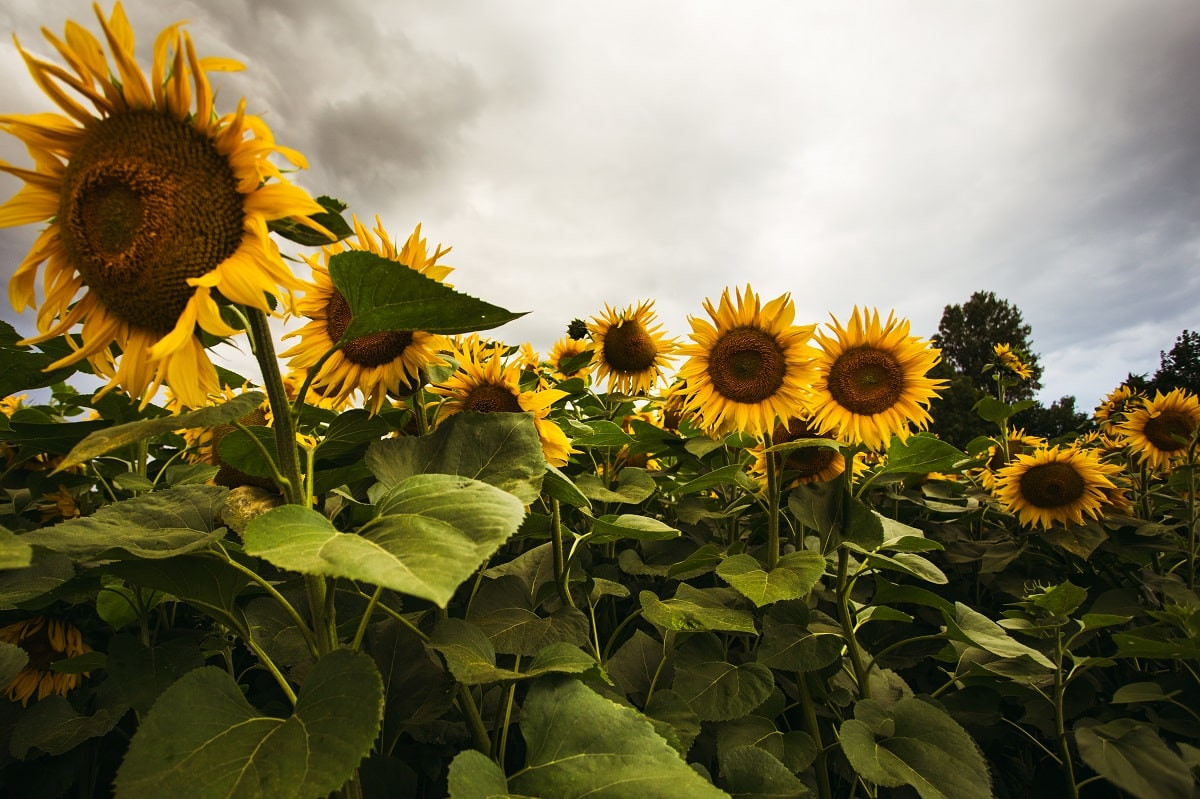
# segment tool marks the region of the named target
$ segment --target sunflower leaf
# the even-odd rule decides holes
[[[222,669],[207,667],[190,672],[163,693],[139,726],[116,778],[116,797],[169,796],[178,798],[221,796],[229,799],[267,796],[322,797],[341,787],[369,751],[379,728],[383,705],[383,685],[371,657],[339,649],[322,657],[304,682],[294,714],[285,719],[264,715],[248,703],[236,681]]]
[[[523,316],[459,292],[411,268],[403,267],[396,262],[367,251],[352,250],[337,254],[329,260],[329,273],[334,285],[350,306],[352,318],[342,337],[342,344],[372,333],[399,331],[423,331],[442,334],[453,334],[492,329]]]
[[[816,585],[825,570],[825,558],[818,553],[811,551],[798,551],[786,554],[780,558],[776,567],[769,571],[753,556],[745,553],[726,558],[716,569],[716,574],[759,607],[783,600],[803,598]]]
[[[0,569],[11,569],[28,567],[32,562],[33,554],[32,546],[6,528],[0,526]]]
[[[326,234],[310,226],[292,219],[278,219],[268,221],[268,230],[304,246],[320,246],[334,243]],[[353,234],[353,230],[341,214],[348,206],[337,199],[322,195],[315,199],[325,210],[319,213],[312,214],[308,217],[336,236],[336,240],[341,240]]]
[[[79,444],[75,445],[52,473],[56,474],[116,449],[159,435],[183,429],[210,427],[242,418],[258,408],[264,400],[262,392],[247,392],[222,404],[178,415],[126,423],[90,433]]]
[[[524,507],[517,497],[483,482],[454,475],[426,474],[413,476],[396,485],[381,502],[387,512],[371,521],[355,534],[339,532],[321,513],[294,505],[280,506],[250,521],[244,533],[245,553],[263,558],[276,566],[301,573],[357,580],[429,600],[444,608],[459,586],[517,530],[524,516]]]

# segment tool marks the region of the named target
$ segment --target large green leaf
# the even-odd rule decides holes
[[[824,573],[825,561],[824,556],[812,551],[798,551],[786,554],[780,558],[775,569],[768,571],[753,555],[741,554],[725,559],[716,569],[717,575],[727,582],[759,608],[782,600],[802,598],[809,593]]]
[[[443,334],[462,333],[492,329],[526,314],[514,313],[459,292],[414,270],[367,251],[351,250],[336,255],[330,259],[329,272],[334,285],[350,306],[352,318],[343,335],[343,343],[377,332],[417,330]]]
[[[535,655],[547,646],[554,643],[568,643],[580,647],[587,643],[589,628],[586,616],[577,608],[563,606],[544,616],[535,612],[526,583],[517,575],[505,575],[493,580],[485,580],[476,591],[466,619],[485,632],[497,652],[527,656]]]
[[[14,569],[27,567],[32,564],[33,554],[32,546],[6,528],[0,526],[0,569]]]
[[[472,624],[455,618],[446,618],[438,624],[430,638],[429,646],[443,656],[450,671],[459,682],[470,685],[527,679],[551,673],[582,673],[596,665],[595,660],[575,646],[567,643],[554,643],[544,648],[520,671],[497,667],[495,650],[484,632]]]
[[[450,764],[448,776],[449,799],[502,799],[509,796],[504,771],[486,755],[476,750],[464,750],[459,753]]]
[[[243,637],[250,638],[243,615],[237,605],[238,596],[249,582],[247,576],[219,558],[193,555],[182,555],[173,558],[152,560],[141,559],[105,564],[104,571],[125,579],[131,584],[162,592],[201,610],[230,627]]]
[[[679,649],[676,660],[672,689],[683,698],[702,721],[724,721],[744,717],[768,699],[774,686],[774,679],[770,669],[759,663],[750,662],[738,665],[729,662],[723,647],[715,636],[701,636],[690,639]]]
[[[54,471],[60,472],[72,466],[80,464],[118,448],[159,435],[182,429],[210,427],[242,418],[258,408],[264,400],[264,394],[250,391],[222,404],[178,415],[125,423],[92,433],[75,446]]]
[[[25,567],[6,570],[0,573],[0,609],[8,609],[48,593],[62,586],[75,575],[75,568],[70,558],[60,554],[43,551],[35,551],[30,564]]]
[[[618,478],[618,485],[614,488],[610,488],[605,481],[596,475],[585,473],[575,477],[575,483],[581,493],[592,501],[618,503],[639,504],[651,496],[658,489],[653,479],[644,469],[631,467],[622,469]]]
[[[116,797],[168,796],[177,799],[296,797],[324,797],[344,784],[370,750],[380,725],[383,702],[382,681],[370,657],[339,649],[319,659],[303,686],[293,715],[286,719],[264,716],[248,703],[237,683],[224,670],[208,667],[190,672],[164,692],[138,728],[115,780]]]
[[[0,685],[6,685],[22,671],[29,660],[28,655],[22,648],[0,640]]]
[[[487,483],[515,495],[527,506],[537,500],[546,466],[539,438],[531,414],[462,412],[450,417],[429,435],[381,440],[371,445],[366,454],[366,464],[380,482],[389,488],[412,476],[431,473],[458,475]]]
[[[806,785],[790,771],[777,756],[757,746],[743,745],[728,752],[722,760],[722,780],[734,799],[794,799],[811,795]]]
[[[51,695],[38,701],[24,713],[13,728],[10,749],[15,756],[25,759],[30,749],[36,749],[51,755],[58,755],[68,752],[84,741],[104,735],[112,730],[129,709],[125,705],[109,704],[99,707],[90,715],[82,715],[63,696]]]
[[[565,799],[629,799],[672,799],[683,796],[693,799],[707,799],[728,796],[695,772],[655,730],[651,722],[640,713],[605,698],[571,678],[552,678],[537,682],[530,690],[520,714],[521,731],[527,745],[527,767],[508,780],[512,790],[529,795]]]
[[[593,519],[590,539],[591,543],[604,543],[627,539],[642,540],[666,540],[677,538],[681,535],[679,530],[657,519],[634,514],[624,514],[618,515],[610,514]]]
[[[731,464],[713,470],[672,489],[670,493],[681,496],[703,491],[719,485],[731,484],[736,485],[744,490],[757,492],[760,488],[757,484],[745,471],[740,464]]]
[[[964,729],[939,707],[917,698],[902,698],[889,710],[871,699],[861,700],[854,708],[855,718],[843,722],[839,732],[841,746],[851,764],[861,777],[883,787],[910,785],[925,799],[988,799],[992,796],[990,776],[986,762],[974,741]]]
[[[75,366],[68,366],[49,372],[42,371],[65,355],[70,354],[71,349],[65,339],[55,339],[39,345],[40,353],[16,343],[23,338],[7,321],[0,321],[0,397],[7,397],[22,391],[52,385],[65,379],[77,370]]]
[[[105,668],[111,681],[127,704],[140,713],[149,711],[156,699],[174,682],[191,671],[204,665],[204,655],[197,642],[184,638],[165,641],[149,648],[131,634],[117,634],[109,642]]]
[[[949,638],[970,644],[993,654],[1006,658],[1026,656],[1038,664],[1049,669],[1054,668],[1053,664],[1044,654],[1010,637],[1004,629],[994,622],[960,602],[955,602],[953,615],[944,611],[944,617],[947,623],[947,634]]]
[[[204,548],[224,534],[215,522],[228,490],[219,486],[189,485],[152,493],[104,506],[91,515],[25,533],[20,539],[25,543],[68,555],[78,560],[102,558],[124,553],[143,558],[166,558]]]
[[[1190,770],[1182,758],[1165,744],[1152,727],[1132,719],[1120,718],[1100,725],[1090,718],[1082,721],[1073,729],[1081,760],[1103,777],[1139,799],[1189,799],[1194,796],[1193,789],[1194,781]]]
[[[685,583],[681,583],[674,598],[661,600],[651,591],[642,591],[639,596],[644,618],[665,630],[694,631],[724,631],[757,634],[753,613],[727,606],[722,589],[695,589]]]
[[[926,474],[930,472],[950,471],[957,463],[968,458],[965,454],[951,445],[929,434],[917,434],[908,437],[904,442],[894,437],[888,450],[886,463],[876,476],[896,476],[904,474]]]
[[[282,568],[306,574],[354,579],[426,599],[445,607],[460,584],[469,578],[517,529],[525,513],[521,501],[509,493],[474,479],[443,474],[427,474],[411,477],[398,484],[380,503],[387,513],[368,522],[357,534],[339,532],[324,516],[310,509],[290,505],[273,509],[251,521],[244,533],[245,551]]]

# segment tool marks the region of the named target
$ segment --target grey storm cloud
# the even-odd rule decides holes
[[[126,4],[144,54],[161,26],[185,18],[201,52],[245,61],[247,71],[216,76],[222,109],[243,95],[283,143],[305,153],[312,167],[294,178],[311,192],[337,195],[368,221],[377,214],[398,238],[420,221],[430,239],[453,245],[454,284],[468,293],[530,314],[496,333],[546,351],[572,318],[651,297],[669,334],[686,338],[687,318],[727,286],[751,284],[766,298],[792,291],[801,323],[846,317],[854,304],[896,309],[922,336],[934,333],[943,307],[990,289],[1022,309],[1046,369],[1044,399],[1072,393],[1088,408],[1130,372],[1152,372],[1181,329],[1200,327],[1200,92],[1200,5],[1189,1],[1054,0],[1038,3],[880,2],[843,7],[820,2],[650,4],[620,0],[604,4],[295,2],[287,0],[193,0],[169,5],[132,0]],[[0,26],[17,31],[28,48],[49,55],[36,30],[73,18],[95,28],[87,3],[61,4],[50,18],[43,2],[13,0],[0,11]],[[0,38],[0,65],[17,79],[0,84],[0,111],[47,109],[12,49]],[[0,230],[0,258],[16,267],[35,230]],[[24,164],[21,147],[1,141],[0,158]],[[17,182],[0,176],[0,196],[16,191]]]

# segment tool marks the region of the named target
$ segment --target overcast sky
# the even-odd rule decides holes
[[[332,194],[403,239],[418,220],[429,239],[451,245],[456,288],[528,316],[494,332],[512,345],[529,339],[544,355],[571,319],[652,297],[667,332],[686,339],[688,318],[726,286],[750,284],[768,299],[790,290],[800,323],[847,317],[854,304],[897,310],[921,336],[935,334],[943,307],[987,289],[1020,307],[1044,367],[1044,401],[1070,393],[1088,410],[1129,372],[1152,373],[1181,330],[1200,328],[1200,8],[1196,0],[1052,0],[816,2],[646,2],[412,2],[228,0],[165,3],[128,0],[143,64],[159,28],[186,18],[200,54],[235,57],[247,64],[245,73],[216,76],[219,111],[233,110],[239,97],[267,120],[279,142],[303,151],[312,166],[296,180],[315,194]],[[15,31],[27,49],[50,56],[40,26],[60,34],[67,17],[98,30],[89,3],[5,0],[0,18],[0,113],[52,110],[26,73],[7,34]],[[31,227],[0,230],[0,272],[11,275],[37,231]],[[23,149],[4,135],[0,158],[28,166]],[[11,196],[21,183],[0,175],[0,196]]]

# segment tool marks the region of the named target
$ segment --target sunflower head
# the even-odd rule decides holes
[[[378,219],[372,233],[356,217],[353,221],[356,234],[353,238],[323,248],[321,259],[307,258],[314,281],[307,285],[305,295],[295,303],[296,312],[311,321],[284,338],[299,337],[300,341],[280,357],[290,358],[288,369],[305,372],[317,365],[342,338],[353,318],[349,303],[335,286],[329,273],[329,263],[333,256],[348,249],[370,252],[395,263],[397,269],[412,269],[440,282],[452,269],[437,262],[450,250],[439,245],[431,255],[418,225],[402,247],[396,247]],[[356,391],[365,397],[367,408],[374,414],[382,409],[389,395],[408,395],[422,383],[424,368],[441,361],[439,351],[448,345],[443,336],[422,331],[390,331],[367,334],[349,341],[326,359],[313,380],[309,395],[323,398],[336,407],[343,406]]]
[[[1172,463],[1182,458],[1195,438],[1200,424],[1200,402],[1195,395],[1182,389],[1175,389],[1165,395],[1158,391],[1153,399],[1147,399],[1134,410],[1125,412],[1126,420],[1116,428],[1122,440],[1141,461],[1156,469],[1169,469]]]
[[[767,453],[765,445],[761,442],[750,450],[754,457],[754,462],[750,468],[750,473],[761,485],[766,486],[767,465],[766,458],[776,457],[776,466],[782,473],[784,490],[798,485],[820,482],[827,482],[836,478],[845,470],[845,459],[839,450],[824,446],[811,446],[790,450],[782,454]],[[803,440],[822,438],[805,418],[794,417],[785,424],[777,424],[771,436],[772,446]]]
[[[801,411],[812,375],[814,351],[808,344],[815,327],[793,325],[794,305],[787,293],[763,305],[749,285],[744,292],[738,289],[732,298],[727,288],[716,306],[708,299],[703,303],[709,319],[690,317],[692,343],[681,347],[679,354],[687,357],[678,374],[686,383],[683,393],[685,410],[704,428],[720,435],[737,430],[756,436],[772,430],[777,420],[787,420]]]
[[[0,628],[0,641],[19,646],[28,656],[27,665],[3,689],[11,701],[27,705],[31,697],[40,700],[52,695],[64,696],[81,683],[86,674],[51,671],[52,664],[63,659],[75,657],[92,650],[83,640],[79,629],[69,622],[53,618],[37,616]]]
[[[554,344],[549,355],[549,362],[553,370],[553,376],[559,380],[564,380],[577,377],[584,378],[588,376],[592,369],[592,361],[583,356],[590,351],[590,342],[585,338],[576,339],[569,336],[558,339]]]
[[[76,23],[68,23],[63,41],[46,31],[46,37],[69,68],[38,59],[17,45],[33,79],[64,114],[2,115],[0,129],[20,139],[34,158],[34,170],[0,163],[0,169],[25,181],[25,187],[0,207],[0,227],[49,221],[8,283],[14,309],[36,308],[39,334],[22,343],[40,343],[82,326],[74,352],[49,367],[55,369],[86,359],[108,382],[101,393],[120,387],[144,402],[165,382],[187,407],[200,407],[220,386],[198,332],[224,338],[238,333],[221,318],[217,297],[269,312],[273,295],[299,286],[268,236],[268,221],[292,217],[323,231],[307,215],[324,210],[302,190],[286,182],[270,156],[279,155],[296,166],[305,166],[302,155],[275,144],[271,131],[257,118],[246,114],[244,100],[233,113],[216,114],[207,72],[241,68],[235,61],[197,57],[190,36],[174,23],[157,36],[149,81],[135,60],[133,31],[119,3],[107,20],[97,9],[104,43]],[[34,294],[37,276],[44,263],[44,298],[39,308]]]
[[[1122,384],[1106,395],[1095,409],[1094,416],[1096,422],[1103,432],[1110,435],[1116,434],[1121,423],[1125,421],[1127,414],[1136,410],[1146,399],[1143,393],[1128,385]]]
[[[656,323],[652,300],[646,300],[625,309],[613,309],[606,304],[604,312],[593,318],[588,326],[594,345],[593,365],[600,380],[607,379],[609,392],[631,395],[647,393],[655,387],[673,358],[671,354],[678,346],[676,342],[665,337]]]
[[[998,500],[1025,526],[1048,529],[1054,524],[1084,524],[1085,517],[1099,518],[1107,507],[1113,506],[1119,491],[1111,478],[1121,470],[1119,466],[1102,463],[1095,451],[1071,447],[1062,448],[1055,446],[1016,456],[1010,464],[998,471],[993,491]]]
[[[1032,368],[1022,360],[1022,356],[1013,351],[1011,345],[1004,343],[994,345],[993,350],[995,358],[993,363],[998,375],[1011,374],[1022,380],[1030,380],[1033,376]]]
[[[507,348],[503,343],[484,343],[475,335],[456,339],[454,356],[459,368],[445,381],[430,388],[433,393],[445,398],[438,415],[438,423],[460,411],[515,413],[528,412],[532,414],[547,463],[556,466],[565,466],[573,450],[565,434],[548,416],[553,403],[566,396],[566,392],[557,389],[520,391],[520,368],[518,363],[504,363],[504,355]]]
[[[909,335],[910,326],[908,320],[897,320],[890,312],[886,322],[881,322],[878,311],[861,312],[855,307],[846,327],[833,317],[832,335],[818,334],[817,339],[822,351],[817,363],[817,376],[807,403],[813,422],[822,435],[831,434],[844,442],[864,444],[873,449],[885,450],[894,434],[904,441],[913,425],[923,430],[931,420],[927,406],[946,382],[925,377],[939,359],[939,351],[920,338]]]

